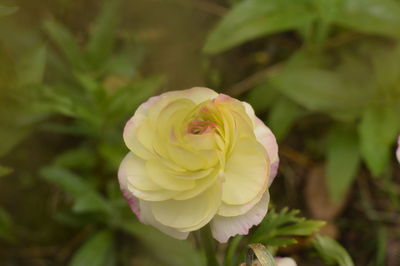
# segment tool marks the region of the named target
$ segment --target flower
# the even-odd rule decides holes
[[[276,257],[275,260],[276,266],[297,266],[297,263],[292,258],[288,257]],[[261,266],[261,264],[257,259],[251,263],[253,264],[251,265],[256,266]],[[246,263],[243,263],[238,266],[246,266]]]
[[[292,258],[288,257],[284,257],[278,258],[279,257],[275,258],[276,265],[279,266],[297,266],[297,263]]]
[[[400,136],[399,134],[398,141],[398,146],[396,152],[396,156],[399,163],[400,163]]]
[[[268,188],[276,174],[279,162],[278,155],[278,148],[274,135],[255,115],[250,105],[225,95],[206,88],[197,87],[188,90],[168,92],[151,98],[137,109],[134,115],[126,124],[123,135],[125,143],[130,151],[121,163],[118,174],[121,190],[132,210],[142,223],[154,226],[163,232],[178,239],[185,239],[189,233],[210,224],[213,237],[220,242],[226,242],[232,235],[248,233],[249,228],[260,223],[267,212],[269,200]]]

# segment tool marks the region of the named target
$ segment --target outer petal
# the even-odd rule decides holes
[[[242,205],[250,202],[261,193],[265,192],[265,187],[268,181],[269,173],[268,156],[266,155],[264,150],[258,142],[249,138],[240,138],[236,144],[231,156],[227,161],[225,169],[223,188],[222,201],[225,203],[233,205]]]
[[[260,119],[256,117],[254,110],[251,105],[246,102],[242,102],[249,117],[253,119],[254,125],[254,132],[258,141],[264,146],[267,152],[270,159],[271,168],[270,173],[270,185],[277,174],[278,167],[279,165],[278,146],[276,139],[274,135],[271,131]]]
[[[170,200],[159,202],[151,202],[150,204],[152,212],[156,220],[166,226],[170,227],[177,228],[181,231],[191,231],[199,229],[210,221],[216,213],[220,203],[221,188],[219,184],[215,183],[214,185],[201,194],[196,197],[180,201],[174,200]]]
[[[226,243],[230,237],[238,234],[241,235],[247,235],[249,230],[252,226],[257,225],[261,222],[266,214],[268,209],[269,197],[269,193],[270,192],[266,191],[261,200],[250,210],[246,214],[234,217],[225,217],[217,215],[213,218],[211,222],[211,226],[212,234],[215,239],[221,243]]]
[[[178,193],[174,191],[163,190],[157,185],[148,178],[145,167],[144,161],[132,153],[128,153],[122,162],[119,169],[118,174],[119,181],[121,189],[130,195],[145,200],[153,201],[164,200],[170,199]]]
[[[140,208],[141,214],[140,221],[145,224],[153,226],[169,236],[182,240],[186,239],[189,233],[190,232],[182,232],[176,229],[163,225],[156,220],[153,215],[150,208],[149,203],[144,201],[140,200]]]
[[[400,163],[400,137],[399,135],[398,142],[398,148],[397,146],[396,156],[399,163]]]
[[[255,122],[255,129],[254,129],[256,137],[258,141],[258,142],[262,144],[266,150],[270,159],[270,177],[269,184],[271,184],[276,176],[277,174],[279,163],[278,149],[278,145],[276,139],[274,135],[271,131],[261,120],[256,117]]]

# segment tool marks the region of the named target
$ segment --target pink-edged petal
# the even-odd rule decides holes
[[[132,211],[140,221],[141,218],[139,203],[139,200],[135,197],[129,192],[126,190],[121,188],[121,191],[123,196],[127,201],[129,205],[129,206]]]
[[[278,149],[278,145],[275,137],[271,130],[258,118],[256,116],[255,123],[255,127],[254,132],[256,136],[257,141],[263,145],[267,152],[270,160],[270,178],[269,183],[270,185],[273,181],[277,174],[279,163]]]
[[[396,153],[396,156],[399,163],[400,163],[400,136],[399,134],[398,141],[398,145]]]
[[[140,216],[139,220],[144,224],[150,225],[156,228],[162,232],[168,235],[177,239],[183,240],[187,238],[189,233],[190,232],[182,232],[178,230],[164,225],[158,222],[154,217],[150,208],[149,203],[145,201],[139,200],[140,212]]]
[[[273,180],[277,174],[279,163],[278,149],[278,145],[275,137],[271,130],[256,116],[254,110],[251,105],[246,102],[241,102],[245,108],[247,115],[253,120],[254,126],[254,131],[257,141],[262,144],[266,150],[270,159],[271,168],[270,171],[270,183],[271,185]]]
[[[211,222],[211,226],[212,234],[215,239],[221,243],[226,243],[230,237],[237,235],[247,235],[251,227],[260,224],[266,214],[268,209],[269,197],[269,193],[270,192],[266,191],[262,198],[253,208],[243,215],[238,216],[234,217],[225,217],[217,215],[213,218]]]

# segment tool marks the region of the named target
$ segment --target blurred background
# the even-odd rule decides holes
[[[400,265],[400,169],[395,157],[396,141],[400,131],[400,0],[388,0],[91,0],[71,1],[63,0],[1,0],[0,9],[0,266],[79,265],[201,265],[202,259],[190,243],[174,240],[138,223],[120,194],[117,179],[118,166],[126,151],[122,138],[123,125],[139,105],[153,94],[199,86],[205,86],[251,103],[259,116],[273,131],[279,140],[281,164],[279,174],[271,188],[273,206],[280,211],[284,206],[300,210],[304,217],[328,221],[320,232],[336,239],[347,249],[357,265]],[[295,258],[299,265],[326,265],[311,248],[307,237],[297,236],[295,244],[279,249],[279,254]]]

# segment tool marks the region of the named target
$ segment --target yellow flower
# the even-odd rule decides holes
[[[197,230],[209,223],[214,237],[220,242],[226,242],[232,235],[248,233],[249,228],[260,223],[267,212],[269,197],[268,188],[276,174],[279,162],[278,149],[274,135],[255,115],[250,105],[223,94],[218,94],[210,89],[197,87],[188,90],[168,92],[150,99],[139,107],[132,118],[126,124],[123,136],[126,144],[130,151],[121,163],[118,175],[122,193],[141,222],[155,227],[167,234],[179,239],[185,239],[191,231]]]

